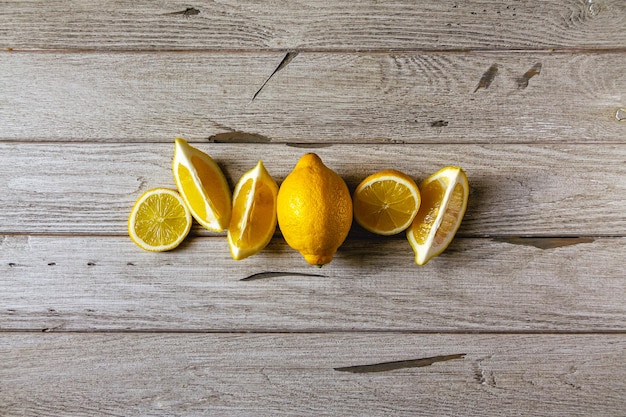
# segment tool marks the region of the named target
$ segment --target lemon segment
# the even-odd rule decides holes
[[[226,179],[222,171],[215,161],[207,154],[189,145],[185,140],[179,138],[175,139],[175,150],[172,165],[172,170],[176,184],[181,195],[192,215],[203,227],[211,231],[220,232],[227,228],[230,220],[231,212],[231,193]]]
[[[276,205],[278,190],[278,185],[264,167],[263,162],[259,161],[255,168],[245,173],[236,185],[233,195],[233,202],[231,218],[227,233],[227,238],[233,259],[240,260],[258,253],[267,246],[275,232],[277,222]]]
[[[407,238],[415,253],[415,262],[419,265],[425,265],[428,261],[442,253],[448,246],[454,237],[461,223],[467,207],[469,192],[469,186],[466,174],[460,167],[451,166],[444,168],[422,181],[419,186],[422,202],[419,210],[407,232]]]
[[[399,233],[405,230],[410,226],[418,211],[421,201],[419,189],[415,182],[408,175],[396,170],[384,170],[371,175],[364,179],[357,187],[353,196],[353,207],[355,220],[364,228],[371,232],[382,235],[391,235]]]
[[[299,252],[309,264],[320,266],[331,262],[337,250],[347,236],[351,226],[353,216],[352,201],[348,188],[344,181],[336,172],[325,166],[317,154],[310,153],[302,156],[292,171],[285,179],[279,189],[277,200],[277,219],[282,234],[288,245]]]
[[[131,240],[144,250],[156,252],[171,250],[178,246],[189,233],[192,223],[191,215],[179,193],[173,190],[162,188],[157,188],[148,191],[141,195],[132,208],[128,221],[128,230]]]

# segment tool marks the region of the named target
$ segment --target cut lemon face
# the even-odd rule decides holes
[[[227,237],[232,257],[236,260],[240,260],[260,252],[270,241],[275,231],[277,222],[276,207],[278,188],[277,184],[264,167],[263,163],[259,161],[255,168],[244,174],[235,187],[233,198],[232,214],[227,233]]]
[[[393,170],[384,170],[366,177],[357,187],[353,196],[353,207],[355,220],[368,231],[382,235],[393,235],[405,230],[410,226],[418,211],[421,199],[418,187],[411,177],[399,171]]]
[[[460,167],[451,166],[444,168],[422,181],[419,186],[422,199],[422,204],[411,226],[406,233],[409,242],[415,253],[415,262],[419,265],[425,265],[429,260],[443,252],[451,242],[459,227],[467,207],[469,191],[469,186],[466,174]]]
[[[128,230],[131,240],[144,250],[157,252],[171,250],[178,246],[189,233],[192,222],[191,215],[179,193],[173,190],[161,188],[157,188],[148,191],[139,197],[131,211],[128,222]]]
[[[205,228],[212,231],[220,232],[227,228],[230,220],[231,212],[231,192],[227,181],[222,171],[214,160],[207,154],[189,145],[185,140],[178,138],[175,141],[175,150],[172,167],[175,182],[182,197],[194,218]]]

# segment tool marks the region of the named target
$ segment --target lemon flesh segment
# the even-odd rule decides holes
[[[405,230],[410,226],[418,211],[421,200],[418,187],[412,179],[404,173],[394,170],[386,170],[371,175],[364,179],[356,188],[353,198],[353,207],[355,220],[368,231],[382,235],[391,235],[399,233]]]
[[[178,246],[189,233],[192,223],[191,215],[179,193],[173,190],[161,188],[157,188],[148,191],[141,195],[131,210],[128,222],[128,230],[131,240],[144,250],[156,252],[171,250]]]
[[[454,237],[460,225],[466,210],[469,192],[469,186],[466,174],[460,167],[446,167],[426,179],[419,184],[422,201],[420,208],[407,233],[408,240],[415,253],[415,262],[419,265],[424,265],[431,259],[442,253],[448,246]]]
[[[277,222],[276,207],[278,188],[277,184],[264,167],[260,160],[254,169],[244,174],[237,184],[233,196],[233,204],[231,218],[227,233],[227,238],[233,259],[240,260],[258,253],[267,246],[275,232]]]
[[[207,154],[191,146],[184,139],[177,138],[175,142],[175,151],[172,166],[173,175],[179,191],[193,217],[205,228],[212,231],[220,232],[227,228],[230,220],[231,212],[231,192],[224,174],[215,161]]]

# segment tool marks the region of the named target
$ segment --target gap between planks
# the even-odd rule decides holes
[[[49,53],[60,54],[150,54],[158,53],[169,54],[189,53],[206,54],[270,54],[294,52],[301,54],[315,54],[319,53],[330,54],[360,54],[365,55],[399,53],[434,54],[469,54],[473,53],[482,54],[500,54],[504,53],[521,54],[619,54],[626,53],[626,48],[566,48],[490,49],[471,48],[465,49],[431,49],[409,48],[388,48],[378,49],[356,48],[341,49],[319,48],[300,48],[286,49],[282,48],[236,49],[170,49],[166,48],[160,49],[98,49],[94,48],[50,49],[9,48],[11,49],[0,49],[0,53],[22,53],[45,54]]]
[[[173,335],[235,335],[239,334],[250,335],[302,335],[357,335],[361,336],[374,335],[466,335],[474,336],[487,335],[512,335],[552,335],[559,336],[570,335],[574,336],[595,335],[626,335],[626,330],[612,330],[600,329],[591,331],[587,330],[484,330],[477,331],[457,330],[409,330],[387,329],[356,329],[352,330],[336,329],[296,329],[292,330],[262,329],[209,329],[205,330],[199,329],[135,329],[131,330],[121,329],[75,329],[71,330],[61,329],[25,329],[0,329],[0,334],[29,334],[36,333],[75,334],[95,334],[158,335],[162,334]]]

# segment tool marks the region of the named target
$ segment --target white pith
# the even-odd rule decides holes
[[[408,233],[408,237],[416,253],[415,262],[421,265],[431,258],[440,254],[449,245],[449,240],[437,246],[432,243],[443,219],[444,215],[447,210],[450,198],[457,184],[462,183],[459,180],[461,170],[458,168],[451,168],[443,171],[432,178],[431,182],[438,180],[439,181],[443,178],[448,178],[448,184],[442,202],[440,209],[434,222],[424,243],[422,244],[417,243],[412,233]],[[464,216],[460,215],[457,219],[453,230],[457,231]],[[465,201],[460,213],[465,212],[467,202]]]

